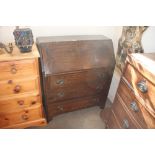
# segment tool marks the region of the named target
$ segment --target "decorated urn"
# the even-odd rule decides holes
[[[33,43],[34,43],[33,38],[32,30],[29,28],[18,28],[18,27],[14,30],[13,34],[15,39],[15,43],[18,47],[22,53],[31,52]]]

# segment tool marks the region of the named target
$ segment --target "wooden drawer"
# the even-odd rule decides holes
[[[38,61],[34,59],[30,59],[28,60],[12,61],[4,62],[0,62],[0,71],[1,75],[0,77],[0,81],[3,80],[10,79],[14,79],[18,77],[18,78],[22,77],[22,78],[26,76],[30,76],[37,75],[38,73],[37,66],[37,62],[35,61]]]
[[[24,108],[33,107],[37,105],[40,105],[41,104],[41,100],[39,95],[20,95],[16,98],[6,98],[2,100],[0,98],[0,112],[11,112],[24,109]]]
[[[48,103],[48,118],[49,120],[53,118],[52,117],[58,114],[75,110],[82,108],[86,108],[87,107],[96,105],[101,104],[100,102],[102,102],[103,105],[105,101],[106,100],[104,100],[99,96],[95,96],[93,97],[89,97],[78,99],[69,100],[61,102],[58,102],[54,104],[52,103]]]
[[[25,110],[18,111],[11,113],[2,113],[1,111],[0,116],[0,127],[3,128],[8,128],[9,126],[17,124],[26,122],[35,120],[39,119],[43,117],[42,113],[42,109],[41,106],[36,106],[32,108],[23,109]]]
[[[15,80],[1,81],[0,84],[0,97],[11,95],[26,93],[30,92],[34,92],[39,91],[38,89],[38,85],[39,83],[38,78],[31,79],[27,78],[23,79],[16,79],[18,80],[14,79]]]
[[[114,112],[113,111],[112,109],[107,123],[107,128],[112,129],[120,129],[121,127],[116,117]]]
[[[127,129],[131,129],[142,128],[139,126],[137,126],[135,122],[131,118],[128,114],[124,106],[124,105],[120,99],[121,98],[117,95],[116,94],[115,100],[113,104],[114,104],[113,106],[113,110],[114,114],[116,117],[121,127],[122,128]]]
[[[136,95],[136,97],[141,97],[139,98],[143,100],[143,103],[145,103],[145,105],[151,113],[155,116],[155,94],[154,96],[155,91],[155,87],[149,80],[144,77],[133,67],[129,64],[127,64],[126,72],[124,74],[125,77],[130,84],[133,88],[134,91]],[[137,98],[138,100],[140,99],[138,98]]]
[[[70,99],[78,97],[82,97],[92,95],[94,95],[108,89],[109,84],[111,79],[109,79],[108,72],[104,69],[99,68],[101,69],[94,69],[81,72],[72,73],[68,74],[62,74],[58,75],[50,76],[47,77],[46,86],[47,98],[51,100],[53,100],[53,102],[58,101],[60,101],[66,99]]]
[[[126,84],[122,79],[119,85],[118,91],[117,92],[120,97],[120,101],[122,98],[122,103],[123,101],[125,105],[128,110],[132,116],[133,118],[136,122],[138,124],[143,128],[146,128],[147,126],[144,119],[143,114],[140,107],[139,106],[140,103],[136,101],[135,97],[131,90],[130,90]]]
[[[155,129],[155,118],[147,111],[145,107],[140,104],[137,100],[135,100],[137,104],[138,103],[141,110],[142,116],[143,114],[143,119],[145,120],[147,128],[154,129]]]

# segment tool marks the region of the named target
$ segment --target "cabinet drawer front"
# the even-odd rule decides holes
[[[121,128],[126,129],[133,129],[140,128],[140,126],[137,126],[133,120],[132,121],[128,114],[120,100],[119,96],[117,95],[115,98],[115,100],[113,104],[114,104],[113,107],[113,111],[117,119],[118,120],[121,127]]]
[[[40,96],[38,95],[36,96],[19,96],[18,98],[12,99],[8,99],[0,100],[0,112],[10,112],[25,109],[23,108],[34,107],[35,105],[39,105],[41,102]]]
[[[108,90],[109,83],[111,79],[110,77],[109,79],[108,73],[103,69],[99,69],[97,70],[92,70],[81,72],[70,74],[58,75],[52,76],[47,78],[46,85],[47,98],[49,99],[53,99],[53,101],[58,101],[62,100],[67,99],[92,95],[99,93],[107,89]]]
[[[107,128],[112,129],[120,129],[121,127],[112,109],[111,114],[109,117],[109,119],[107,123]]]
[[[141,110],[142,116],[143,114],[143,119],[145,120],[147,127],[147,128],[154,129],[155,129],[155,119],[146,109],[146,108],[139,103],[139,106]],[[137,103],[138,103],[137,99],[136,102]]]
[[[39,74],[37,72],[37,64],[35,59],[30,59],[28,60],[13,61],[5,62],[0,62],[0,74],[1,72],[0,80],[13,79],[18,77],[31,76]]]
[[[133,88],[136,95],[137,96],[138,96],[142,99],[145,104],[145,105],[155,117],[155,94],[154,96],[155,91],[155,87],[149,80],[144,77],[137,71],[136,70],[136,69],[129,64],[128,63],[126,71],[124,75],[127,80]]]
[[[0,127],[2,128],[9,127],[9,126],[17,124],[26,122],[36,120],[42,118],[42,111],[41,106],[37,106],[34,108],[30,108],[32,109],[28,108],[26,109],[21,111],[17,111],[12,113],[0,113]]]
[[[30,92],[33,92],[38,91],[38,78],[30,79],[26,78],[28,79],[15,80],[1,81],[0,84],[0,94],[1,98],[3,96],[19,94]]]
[[[140,103],[136,101],[135,97],[131,90],[128,87],[123,80],[121,80],[118,90],[118,92],[117,92],[121,98],[124,103],[126,107],[133,117],[134,120],[135,118],[135,120],[142,128],[146,128],[147,126],[144,119],[143,114],[139,105]]]
[[[96,96],[92,97],[89,97],[78,99],[69,100],[61,102],[58,102],[54,104],[49,102],[48,103],[48,116],[49,120],[53,118],[52,117],[58,114],[59,114],[71,111],[80,109],[81,108],[85,108],[91,106],[102,104],[106,103],[105,102],[105,100],[100,97],[102,96]]]

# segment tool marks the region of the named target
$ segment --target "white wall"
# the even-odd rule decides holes
[[[116,50],[117,46],[117,38],[121,35],[119,35],[121,31],[121,27],[107,26],[104,27],[104,26],[93,27],[89,26],[65,26],[67,27],[63,26],[50,26],[35,26],[29,28],[31,28],[32,29],[34,37],[34,39],[39,36],[53,36],[70,35],[91,35],[95,34],[104,35],[112,39],[113,41],[114,47]],[[16,27],[10,26],[0,26],[0,41],[4,43],[13,42],[14,42],[14,39],[13,32],[15,28]]]
[[[64,27],[59,26],[55,27],[43,26],[38,26],[34,27],[29,27],[32,29],[34,37],[34,39],[39,36],[50,36],[73,35],[94,35],[98,34],[100,35],[104,35],[112,39],[113,41],[115,54],[117,50],[118,40],[121,35],[122,27],[120,26],[98,26],[94,27],[88,26],[75,26],[66,26],[68,27],[62,26]],[[149,27],[144,34],[142,40],[143,47],[145,52],[155,52],[155,27]],[[15,28],[16,27],[0,26],[0,42],[6,43],[10,42],[14,42],[13,32]],[[109,97],[112,102],[113,100],[119,83],[120,77],[120,75],[115,71],[112,81],[108,97]]]

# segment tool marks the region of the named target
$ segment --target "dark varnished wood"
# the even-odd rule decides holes
[[[98,69],[84,70],[84,71],[66,74],[57,75],[49,76],[46,79],[46,83],[49,85],[46,85],[47,98],[51,100],[53,100],[53,102],[62,100],[75,98],[80,97],[88,96],[100,93],[101,92],[106,91],[107,88],[110,84],[109,75],[107,70],[103,68],[100,68]],[[58,95],[61,93],[63,93],[63,95]]]
[[[76,99],[68,100],[54,103],[49,101],[48,102],[48,119],[50,120],[55,116],[59,114],[67,112],[72,111],[79,109],[85,108],[97,105],[103,105],[105,103],[106,99],[103,95],[103,97],[100,95],[96,95],[98,96],[93,96],[80,98]]]
[[[48,117],[49,120],[56,114],[57,114],[74,110],[81,108],[87,107],[91,105],[95,105],[95,102],[93,102],[93,96],[98,95],[104,98],[98,105],[104,108],[104,103],[107,97],[115,65],[115,61],[112,42],[111,40],[103,36],[66,36],[62,37],[43,37],[37,38],[37,42],[38,46],[41,56],[42,80],[45,97],[45,105]],[[63,106],[64,110],[60,110],[59,105]],[[88,97],[88,100],[84,99]]]

